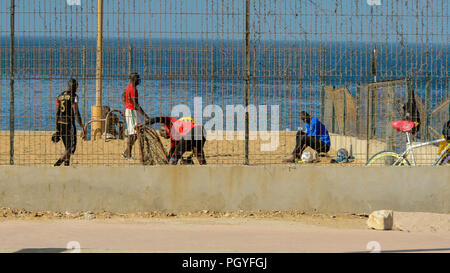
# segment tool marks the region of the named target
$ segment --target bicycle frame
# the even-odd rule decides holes
[[[103,134],[105,134],[105,136],[104,141],[107,142],[106,133],[106,131],[109,119],[110,114],[114,113],[115,112],[119,114],[124,121],[126,119],[120,110],[110,110],[106,115],[104,119],[96,119],[90,120],[85,124],[84,129],[86,133],[87,131],[87,129],[90,124],[94,122],[105,122],[105,128]],[[119,122],[123,124],[123,121],[121,121]],[[95,139],[95,136],[92,138]]]
[[[444,150],[443,148],[443,150],[437,158],[433,163],[432,166],[435,166],[437,163],[438,162],[445,156],[447,155],[447,153],[450,149],[450,144],[449,142]]]
[[[407,140],[407,149],[401,154],[400,155],[399,159],[396,160],[393,165],[396,165],[400,163],[402,159],[405,159],[409,153],[411,153],[412,163],[413,166],[416,166],[416,163],[414,154],[413,150],[421,147],[430,145],[435,144],[446,141],[446,139],[440,139],[427,142],[414,145],[411,145],[411,140],[409,132],[406,132]],[[447,146],[440,154],[438,158],[434,161],[432,165],[434,166],[439,160],[443,155],[445,155],[448,150],[450,145],[447,145]]]

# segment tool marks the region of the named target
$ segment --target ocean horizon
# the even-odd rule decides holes
[[[295,130],[300,126],[298,116],[300,111],[305,110],[315,115],[320,115],[322,85],[341,87],[345,85],[354,96],[357,87],[374,81],[370,71],[370,61],[373,48],[377,47],[377,80],[382,81],[411,78],[416,95],[424,100],[427,74],[431,75],[432,106],[447,98],[449,79],[449,58],[448,45],[432,44],[418,44],[351,42],[252,41],[250,45],[250,105],[280,105],[280,130]],[[120,96],[127,84],[128,71],[137,72],[142,76],[142,83],[138,88],[144,110],[150,115],[169,115],[173,105],[182,104],[192,107],[194,97],[201,97],[204,105],[211,104],[220,105],[224,110],[226,105],[244,104],[244,65],[243,42],[238,40],[225,40],[121,39],[112,38],[104,40],[103,104],[121,110]],[[64,90],[70,76],[79,80],[80,108],[85,121],[89,120],[91,107],[95,101],[95,68],[96,56],[95,39],[48,37],[15,37],[15,130],[54,130],[55,97]],[[0,47],[0,130],[9,130],[9,98],[10,90],[9,37],[2,36]]]

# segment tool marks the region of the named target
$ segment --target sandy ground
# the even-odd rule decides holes
[[[15,165],[52,165],[64,151],[62,142],[55,144],[51,142],[51,132],[24,132],[17,131],[15,138]],[[72,165],[108,165],[112,166],[140,164],[139,160],[130,161],[122,159],[120,155],[125,150],[126,140],[111,140],[107,142],[103,140],[83,141],[79,136],[76,153],[72,158]],[[262,151],[263,144],[268,144],[271,140],[265,140],[259,137],[251,138],[249,144],[249,164],[285,164],[282,160],[290,156],[295,146],[295,132],[279,132],[279,136],[275,149],[268,151]],[[205,153],[208,164],[244,164],[244,140],[238,140],[237,133],[233,140],[208,140],[205,145]],[[342,148],[351,149],[356,159],[353,163],[341,163],[342,166],[364,165],[366,161],[367,141],[351,137],[331,134],[331,149],[326,157],[319,157],[320,162],[312,163],[318,165],[329,165],[331,159],[336,157],[336,150]],[[419,165],[429,165],[437,157],[437,147],[429,146],[414,151]],[[9,133],[3,130],[0,134],[0,165],[9,165]],[[370,142],[369,156],[386,149],[384,142],[374,140]],[[133,150],[133,158],[140,159],[140,153],[136,144]],[[164,146],[169,148],[169,140],[162,139]]]
[[[63,152],[63,142],[55,144],[50,141],[51,132],[39,132],[34,135],[27,135],[24,131],[25,135],[15,135],[15,164],[36,164],[51,165]],[[83,141],[78,137],[77,151],[73,157],[73,165],[93,165],[97,164],[108,165],[117,165],[140,164],[139,160],[131,161],[122,159],[120,155],[124,150],[126,146],[126,140],[111,140],[107,142],[103,140],[91,141]],[[206,142],[205,147],[206,160],[210,164],[240,164],[244,162],[244,140],[237,140],[237,135],[235,140],[210,140]],[[250,141],[249,146],[249,155],[251,164],[260,164],[264,163],[281,164],[283,159],[289,156],[295,145],[295,132],[281,132],[277,149],[273,151],[261,151],[261,143],[269,143],[260,139]],[[0,164],[9,164],[9,136],[0,136]],[[137,144],[133,150],[133,157],[137,159],[141,159]],[[336,151],[332,150],[329,158],[323,157],[320,163],[328,163]],[[169,140],[161,139],[167,150],[170,146]]]
[[[306,224],[321,225],[337,228],[366,228],[365,220],[367,220],[368,215],[342,214],[308,214],[302,211],[295,210],[281,211],[246,211],[242,210],[236,211],[221,212],[205,210],[192,212],[178,213],[155,211],[132,213],[123,214],[104,211],[99,212],[83,211],[63,211],[59,212],[51,211],[28,211],[23,209],[5,208],[0,208],[0,222],[15,220],[28,221],[76,220],[129,220],[168,219],[220,219],[244,219],[263,220],[270,219],[276,221],[288,221],[301,222]]]
[[[66,248],[79,245],[81,252],[365,252],[378,250],[388,252],[450,252],[450,232],[443,229],[375,231],[366,227],[367,215],[349,215],[343,214],[331,215],[321,214],[311,215],[295,211],[255,212],[236,211],[223,213],[204,211],[176,215],[157,212],[121,215],[104,212],[99,213],[81,212],[30,212],[1,208],[0,213],[0,252],[72,252]],[[410,226],[412,215],[403,214],[403,226]],[[438,216],[428,215],[428,220]]]

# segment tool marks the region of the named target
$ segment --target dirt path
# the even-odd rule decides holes
[[[236,211],[221,212],[205,210],[199,211],[180,213],[176,214],[171,212],[153,211],[148,212],[123,214],[104,211],[99,212],[83,211],[62,212],[44,211],[28,211],[23,209],[5,208],[0,208],[0,223],[4,221],[19,220],[45,221],[52,220],[105,220],[132,221],[152,220],[177,219],[181,220],[186,219],[195,220],[220,219],[241,219],[242,221],[251,220],[290,221],[311,225],[339,228],[365,229],[366,225],[367,215],[344,214],[308,214],[304,212],[296,210],[274,211],[246,211],[242,210]]]
[[[354,215],[289,215],[278,212],[279,216],[245,212],[245,216],[240,216],[243,212],[229,213],[227,216],[201,212],[188,215],[164,215],[149,217],[134,215],[102,217],[101,214],[86,214],[76,219],[72,219],[56,216],[34,218],[28,217],[0,217],[0,252],[46,252],[67,252],[66,247],[70,241],[80,245],[81,252],[365,252],[380,247],[381,251],[412,252],[450,252],[450,233],[440,232],[376,231],[365,228],[366,217]]]

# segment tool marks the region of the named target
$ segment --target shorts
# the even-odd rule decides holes
[[[139,121],[137,113],[137,111],[132,109],[126,109],[125,112],[125,116],[127,127],[128,135],[132,135],[136,134],[135,126],[138,125],[138,121]]]
[[[68,124],[61,123],[57,123],[57,130],[59,133],[64,144],[66,150],[70,151],[71,154],[74,154],[76,149],[77,140],[76,136],[76,127],[70,123]]]

